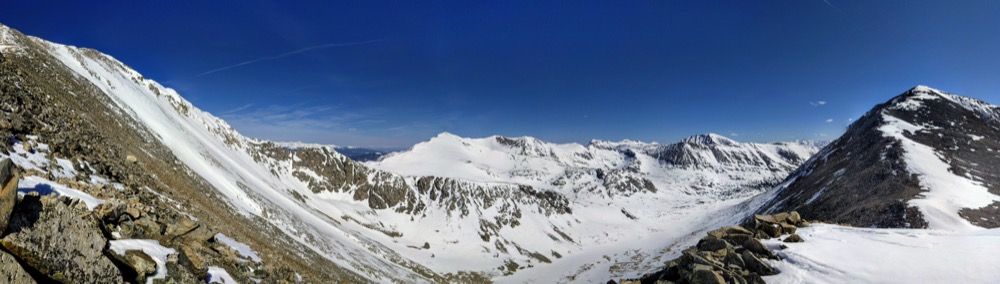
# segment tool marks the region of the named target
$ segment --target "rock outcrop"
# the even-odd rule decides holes
[[[0,163],[0,232],[6,229],[12,211],[17,201],[17,192],[19,175],[13,163],[10,159],[3,159]]]
[[[6,252],[0,250],[0,283],[21,283],[28,284],[37,283],[31,276],[18,262],[13,256]]]
[[[114,263],[103,254],[107,242],[84,203],[77,200],[53,195],[39,196],[35,193],[28,193],[16,207],[11,217],[7,235],[0,242],[6,250],[50,279],[64,283],[75,283],[82,281],[97,283],[124,283],[121,273]]]
[[[808,226],[807,222],[801,219],[798,213],[792,212],[771,215],[756,215],[745,224],[749,229],[743,226],[724,227],[711,231],[693,247],[683,250],[681,257],[670,261],[659,271],[645,275],[639,279],[622,279],[619,283],[765,283],[762,276],[778,274],[780,272],[762,259],[780,260],[778,256],[763,244],[760,239],[775,238],[790,234],[784,241],[789,242],[800,242],[804,240],[793,232],[800,226]]]

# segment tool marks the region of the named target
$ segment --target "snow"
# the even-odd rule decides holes
[[[797,232],[806,241],[801,243],[782,243],[775,239],[763,241],[785,260],[779,261],[767,260],[771,265],[780,270],[780,274],[763,277],[767,283],[1000,283],[1000,271],[996,268],[1000,254],[1000,229],[961,231],[922,229],[875,229],[846,227],[827,224],[815,224],[806,228],[800,228]],[[780,244],[787,245],[787,249],[777,249]]]
[[[406,279],[410,282],[427,282],[421,276],[385,255],[393,253],[382,249],[381,245],[373,245],[372,240],[362,237],[369,229],[346,228],[330,218],[336,210],[323,212],[301,205],[292,195],[292,191],[311,198],[315,195],[307,186],[292,175],[290,162],[281,162],[272,160],[258,161],[249,153],[251,144],[264,142],[243,137],[222,120],[196,108],[174,91],[150,80],[133,81],[142,75],[107,55],[86,53],[75,47],[41,41],[46,51],[79,76],[89,81],[109,97],[121,114],[129,116],[142,124],[185,165],[212,185],[239,214],[260,217],[278,228],[289,237],[341,267],[377,281]]]
[[[509,282],[559,282],[571,277],[580,281],[605,281],[611,277],[660,266],[659,257],[676,253],[671,247],[693,243],[701,233],[739,216],[734,208],[756,191],[738,192],[744,185],[779,179],[798,166],[781,158],[791,152],[805,160],[816,148],[805,144],[765,144],[739,143],[717,135],[708,135],[705,141],[714,145],[684,145],[694,158],[705,159],[703,164],[688,167],[665,163],[656,155],[669,145],[630,141],[581,144],[551,144],[529,137],[467,139],[444,133],[405,152],[391,155],[380,164],[367,164],[389,172],[368,171],[369,182],[379,175],[397,178],[413,191],[417,176],[428,175],[458,178],[455,182],[464,192],[445,201],[418,194],[419,201],[427,204],[427,210],[416,216],[391,210],[372,210],[366,201],[354,200],[353,188],[315,193],[292,173],[319,178],[317,173],[291,164],[299,159],[294,150],[288,160],[276,160],[256,153],[256,145],[266,142],[243,137],[223,121],[195,107],[171,90],[150,80],[132,81],[142,76],[109,56],[82,53],[75,47],[46,43],[50,54],[108,95],[123,115],[130,116],[150,130],[188,168],[208,181],[237,212],[270,222],[288,236],[336,264],[378,282],[428,282],[410,267],[427,268],[439,273],[474,271]],[[511,200],[504,198],[520,191],[519,185],[556,191],[568,197],[573,214],[547,215],[526,200]],[[649,178],[659,190],[625,196],[606,189],[602,179],[595,178],[595,168],[616,171],[619,178]],[[508,216],[510,208],[518,209],[520,226],[500,228],[487,244],[479,237],[480,222]],[[535,267],[502,277],[497,268],[508,260]],[[259,259],[250,247],[222,236],[218,238],[255,261]],[[470,202],[468,216],[459,216],[444,205],[449,201]],[[296,143],[276,143],[291,149],[330,149],[326,146]],[[766,170],[745,161],[769,160],[778,164],[775,171]],[[489,195],[489,202],[458,199],[473,192]],[[528,251],[545,254],[553,263],[540,263],[526,255]],[[397,238],[375,231],[372,227],[403,234]],[[712,149],[733,159],[735,163],[723,163]],[[494,242],[505,244],[508,252],[498,252]],[[567,176],[564,186],[554,186],[554,180]],[[573,241],[562,240],[557,230],[573,237]],[[638,218],[634,220],[621,214],[623,208]],[[347,159],[330,151],[328,159]],[[626,159],[628,150],[636,155]],[[426,241],[432,248],[421,248]],[[553,250],[563,257],[552,256]]]
[[[5,52],[19,48],[18,40],[9,27],[0,24],[0,52]]]
[[[162,246],[161,246],[157,240],[137,239],[129,239],[125,240],[109,240],[109,249],[115,253],[124,256],[125,252],[129,250],[139,250],[151,257],[157,265],[156,274],[147,278],[147,284],[153,283],[155,279],[164,279],[167,275],[166,259],[169,255],[177,253],[174,249]]]
[[[36,176],[28,176],[19,180],[18,189],[19,192],[24,193],[35,191],[42,195],[53,193],[81,200],[85,203],[89,210],[93,210],[97,206],[106,202],[82,191],[70,188],[56,182],[48,180],[44,178]]]
[[[214,283],[229,284],[238,283],[225,269],[215,266],[208,266],[208,276],[207,283]]]
[[[906,137],[905,132],[916,132],[923,128],[886,114],[882,114],[886,123],[878,129],[886,136],[894,138],[901,142],[905,153],[903,158],[909,172],[918,175],[919,182],[924,190],[918,198],[910,200],[908,204],[918,208],[931,229],[965,230],[981,228],[973,225],[958,214],[961,209],[966,208],[978,209],[1000,200],[1000,196],[989,193],[987,188],[980,183],[954,174],[949,170],[950,165],[941,159],[932,147],[921,144]]]
[[[215,239],[231,247],[237,251],[241,256],[246,257],[250,259],[255,262],[261,262],[261,258],[259,256],[256,251],[255,251],[247,245],[243,243],[234,240],[228,237],[221,233],[215,234]]]

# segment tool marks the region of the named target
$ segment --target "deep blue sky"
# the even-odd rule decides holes
[[[786,1],[779,1],[611,1],[362,1],[358,2],[222,1],[74,1],[57,5],[46,1],[0,1],[0,23],[52,41],[97,49],[118,58],[148,77],[176,89],[197,106],[226,119],[246,135],[270,139],[366,146],[407,146],[445,131],[472,138],[491,135],[530,136],[557,142],[584,142],[594,139],[670,142],[692,134],[714,132],[744,141],[836,138],[849,122],[873,106],[920,83],[995,103],[1000,101],[1000,1]]]

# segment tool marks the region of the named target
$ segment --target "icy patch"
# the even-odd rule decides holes
[[[920,229],[875,229],[844,227],[826,224],[814,224],[810,227],[798,229],[798,233],[806,241],[801,243],[783,243],[775,239],[762,241],[785,260],[779,261],[765,260],[779,270],[780,274],[763,277],[767,283],[1000,283],[1000,270],[996,269],[997,257],[1000,253],[1000,229],[969,231],[962,232]],[[787,245],[787,249],[776,249],[782,244]]]
[[[261,262],[261,259],[257,253],[251,248],[247,245],[243,243],[239,242],[228,237],[221,233],[215,235],[215,239],[231,247],[237,251],[240,255],[248,258],[255,262]]]
[[[992,195],[982,184],[954,174],[949,171],[950,166],[939,157],[934,148],[915,142],[902,134],[906,131],[915,132],[921,128],[892,116],[883,114],[886,124],[878,128],[885,136],[895,138],[901,142],[905,151],[904,160],[910,173],[917,174],[921,185],[924,190],[921,194],[921,198],[912,199],[907,203],[918,208],[931,229],[945,229],[954,230],[979,228],[961,217],[958,213],[962,208],[970,208],[975,209],[984,207],[996,201],[1000,201],[1000,196]]]
[[[20,180],[18,186],[18,192],[25,193],[35,191],[41,195],[45,195],[53,193],[60,195],[78,199],[85,203],[89,210],[93,210],[97,206],[106,202],[82,191],[70,188],[58,183],[36,176],[28,176]]]
[[[163,279],[167,275],[166,260],[168,255],[177,253],[174,249],[162,246],[156,240],[136,239],[130,239],[126,240],[113,240],[109,241],[110,250],[122,256],[129,250],[140,250],[152,258],[157,265],[156,274],[148,278],[146,283],[149,284],[153,283],[155,279]],[[226,282],[229,283],[236,283],[234,282]]]
[[[209,283],[221,283],[223,284],[238,283],[226,270],[220,267],[212,266],[208,266],[208,277],[206,281]]]
[[[982,139],[985,137],[983,136],[976,135],[970,134],[967,135],[974,141],[977,141]]]

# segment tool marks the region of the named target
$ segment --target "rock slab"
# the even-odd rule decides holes
[[[102,253],[108,242],[102,235],[96,221],[81,201],[50,195],[40,197],[36,194],[28,194],[15,208],[11,217],[7,235],[0,242],[9,252],[29,266],[53,280],[64,283],[123,283],[122,272]]]

